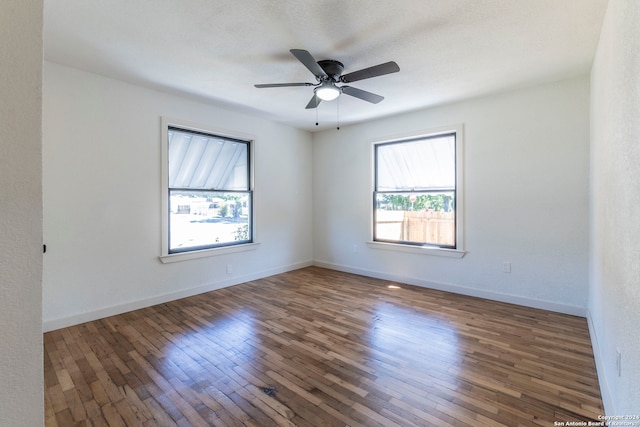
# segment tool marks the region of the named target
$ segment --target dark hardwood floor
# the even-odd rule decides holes
[[[603,411],[586,319],[311,267],[188,298],[55,331],[44,334],[46,426],[428,426],[553,426],[555,421],[586,421],[597,418]]]

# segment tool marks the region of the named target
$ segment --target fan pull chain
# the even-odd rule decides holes
[[[337,125],[336,129],[339,130],[340,128],[339,113],[340,97],[338,97],[336,101],[337,101]]]
[[[316,115],[316,126],[318,126],[318,106],[317,104],[315,109]]]

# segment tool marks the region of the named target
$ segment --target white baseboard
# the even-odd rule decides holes
[[[239,284],[306,267],[313,265],[312,261],[299,263],[290,265],[252,273],[247,275],[235,276],[231,278],[210,283],[205,285],[143,299],[107,307],[101,309],[80,313],[65,317],[43,321],[43,332],[47,332],[107,317],[184,298]]]
[[[612,415],[620,413],[616,411],[607,380],[605,367],[599,343],[590,310],[587,309],[586,319],[587,319],[596,368],[600,388],[601,398],[602,398],[605,411],[605,415]]]
[[[427,281],[415,278],[390,274],[382,272],[355,268],[338,264],[316,261],[313,265],[329,269],[370,277],[429,288],[453,293],[482,298],[534,308],[582,317],[586,317],[586,309],[582,307],[562,304],[546,301],[488,291],[446,283]]]
[[[355,268],[338,264],[318,261],[308,261],[276,268],[257,272],[242,276],[238,276],[197,287],[147,298],[65,317],[43,321],[43,332],[46,332],[126,312],[191,296],[286,272],[314,265],[319,267],[376,278],[393,281],[465,295],[536,308],[582,317],[586,317],[586,308],[560,304],[551,302],[492,292],[445,283],[435,282],[369,270]]]

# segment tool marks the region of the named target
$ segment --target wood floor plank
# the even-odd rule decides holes
[[[44,334],[45,424],[50,427],[77,425],[106,426],[351,426],[547,426],[561,421],[591,421],[604,413],[587,325],[582,318],[311,267],[51,332]]]

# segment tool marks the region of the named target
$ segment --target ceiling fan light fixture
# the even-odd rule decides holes
[[[314,89],[314,92],[317,97],[324,101],[330,101],[335,99],[341,94],[341,90],[336,86],[330,82],[324,82],[319,86]]]

